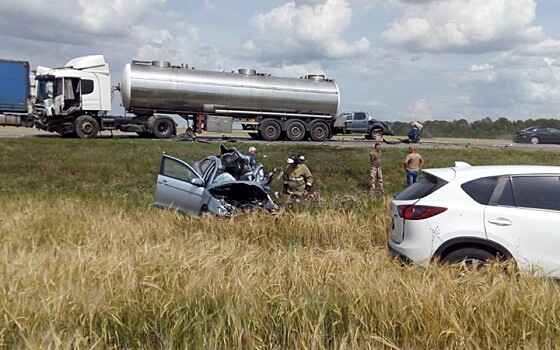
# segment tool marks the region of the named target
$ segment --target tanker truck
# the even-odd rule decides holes
[[[33,105],[34,125],[38,128],[68,136],[83,138],[94,138],[101,130],[119,130],[125,132],[135,132],[139,135],[160,138],[172,138],[176,133],[176,125],[171,115],[177,115],[183,118],[197,131],[231,132],[235,122],[253,138],[273,141],[282,138],[297,141],[309,138],[315,141],[324,141],[332,136],[334,121],[339,105],[340,95],[337,83],[320,75],[310,75],[300,78],[282,78],[256,72],[252,69],[224,72],[200,70],[183,65],[172,65],[166,61],[133,61],[125,65],[119,86],[112,88],[108,63],[101,54],[76,58],[60,68],[38,67],[35,74],[36,88]],[[120,91],[122,105],[131,116],[117,116],[109,115],[112,94],[116,90]],[[15,125],[28,126],[23,120],[29,121],[29,116],[8,114],[0,108],[0,125]]]

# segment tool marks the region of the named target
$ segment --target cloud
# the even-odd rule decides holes
[[[305,60],[330,59],[338,59],[363,53],[369,51],[370,43],[366,36],[352,42],[348,42],[343,38],[343,34],[351,24],[352,11],[347,0],[329,0],[323,1],[299,0],[277,7],[266,13],[258,13],[251,18],[251,24],[256,30],[255,36],[245,41],[242,47],[246,55],[256,55],[272,60],[280,56],[283,60],[287,58],[295,62],[300,62]]]
[[[510,50],[521,45],[541,42],[544,37],[541,27],[531,25],[536,15],[536,2],[532,0],[453,0],[431,1],[391,1],[392,6],[399,8],[404,14],[394,20],[380,36],[390,44],[412,52],[428,52],[479,53]]]
[[[415,119],[422,121],[430,119],[433,117],[433,113],[429,104],[426,99],[421,99],[414,101],[412,105],[408,108],[409,116]]]
[[[352,104],[356,105],[368,107],[370,107],[382,109],[387,107],[388,106],[384,103],[380,101],[376,100],[371,100],[367,101],[358,101]]]
[[[71,58],[89,54],[104,54],[108,60],[120,68],[131,59],[163,59],[173,61],[189,61],[193,59],[200,60],[201,54],[214,52],[206,46],[201,45],[197,28],[185,22],[173,12],[166,11],[165,0],[101,0],[97,1],[81,0],[54,0],[46,2],[39,2],[31,0],[4,0],[0,5],[0,40],[9,46],[0,47],[0,54],[9,51],[12,55],[16,52],[27,60],[33,61],[37,64],[51,66],[61,65]]]

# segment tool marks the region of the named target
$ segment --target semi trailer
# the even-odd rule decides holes
[[[322,141],[332,136],[340,98],[339,88],[335,82],[320,75],[310,75],[300,78],[283,78],[257,72],[253,69],[240,69],[236,71],[224,72],[193,69],[185,65],[174,65],[166,61],[133,61],[125,65],[119,85],[112,88],[109,67],[102,54],[75,58],[60,68],[48,68],[39,66],[35,72],[30,71],[27,62],[9,61],[0,61],[0,85],[13,86],[26,85],[27,93],[21,88],[18,97],[5,97],[16,104],[0,104],[0,125],[33,126],[43,130],[81,138],[93,138],[102,130],[117,130],[160,138],[172,138],[176,133],[176,125],[171,115],[177,115],[183,118],[197,131],[231,132],[234,124],[239,125],[254,138],[272,141],[284,138],[295,141],[309,138],[315,141]],[[122,103],[129,116],[110,116],[112,94],[119,90]],[[5,74],[8,63],[21,69],[18,74]],[[29,82],[34,78],[36,86]]]

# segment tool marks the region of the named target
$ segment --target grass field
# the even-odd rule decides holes
[[[452,267],[434,266],[428,269],[401,265],[386,254],[386,238],[390,223],[388,208],[392,194],[404,188],[405,176],[402,166],[405,149],[384,147],[383,164],[387,197],[372,199],[368,197],[368,148],[339,148],[317,145],[261,145],[258,152],[265,167],[283,167],[287,153],[299,151],[306,155],[324,203],[305,203],[282,210],[274,215],[256,212],[225,219],[208,216],[184,216],[151,207],[161,152],[190,161],[218,152],[218,144],[142,140],[21,138],[0,140],[0,349],[197,349],[201,348],[326,349],[557,349],[560,336],[560,285],[548,280],[503,273],[503,266],[487,266],[484,271],[464,275]],[[560,164],[559,152],[469,149],[420,151],[430,167],[449,166],[457,159],[473,164]],[[245,151],[249,144],[228,144]],[[282,184],[275,179],[271,190],[279,190]]]

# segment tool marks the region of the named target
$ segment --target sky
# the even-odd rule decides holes
[[[60,67],[74,57],[103,53],[110,67],[113,85],[118,83],[124,65],[132,60],[163,60],[200,69],[226,71],[249,68],[276,76],[297,78],[309,74],[322,74],[338,83],[341,95],[339,111],[365,111],[376,117],[391,121],[432,120],[477,120],[488,117],[494,120],[500,117],[516,120],[558,117],[560,112],[560,16],[560,0],[218,0],[1,0],[0,8],[0,58],[29,61],[32,66]],[[119,107],[120,97],[116,92],[113,113],[124,113]]]

